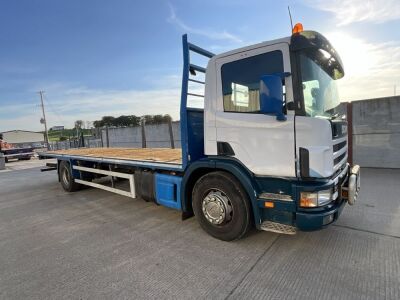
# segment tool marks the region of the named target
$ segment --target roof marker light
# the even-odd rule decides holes
[[[297,23],[297,25],[296,23],[292,30],[292,34],[294,34],[298,33],[303,32],[303,25],[301,23]]]

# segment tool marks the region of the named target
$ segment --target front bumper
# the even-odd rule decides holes
[[[262,223],[281,224],[302,231],[312,231],[322,229],[333,223],[338,219],[346,204],[354,204],[360,190],[360,170],[359,166],[351,167],[347,164],[337,176],[326,181],[307,181],[293,182],[291,186],[285,185],[279,186],[273,193],[265,192],[259,194],[257,204],[260,214],[260,218],[259,229],[268,230],[262,227]],[[299,201],[301,192],[315,192],[328,189],[332,189],[333,201],[324,206],[311,208],[303,208],[299,206]],[[268,182],[261,182],[266,187],[272,185]],[[286,188],[287,194],[283,192]]]
[[[332,207],[330,210],[322,212],[296,212],[296,226],[299,230],[304,231],[309,231],[318,230],[323,228],[336,221],[339,217],[346,203],[343,199],[340,203]]]
[[[319,211],[300,211],[296,212],[296,226],[299,230],[308,231],[318,230],[323,228],[336,221],[339,217],[346,203],[353,205],[357,199],[360,189],[360,167],[356,165],[349,170],[344,178],[343,182],[338,182],[336,189],[338,193],[338,197],[333,206],[323,212]]]

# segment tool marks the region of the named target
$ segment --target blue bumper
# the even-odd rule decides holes
[[[267,221],[278,223],[294,227],[301,231],[313,231],[323,229],[336,221],[339,217],[348,201],[343,192],[348,186],[348,179],[350,171],[347,166],[341,173],[334,178],[325,180],[305,181],[299,181],[288,183],[286,186],[279,181],[275,182],[275,190],[271,192],[266,192],[260,193],[257,202],[261,217],[260,224]],[[302,192],[308,192],[312,193],[330,189],[336,197],[334,201],[322,207],[305,208],[299,207],[299,200]],[[274,187],[273,183],[265,181],[264,189]],[[259,181],[264,183],[261,179]],[[268,201],[269,206],[266,205]]]
[[[343,201],[339,204],[334,206],[330,209],[326,211],[320,212],[296,212],[296,226],[299,230],[304,231],[309,231],[318,230],[323,228],[336,221],[340,215],[347,201]]]

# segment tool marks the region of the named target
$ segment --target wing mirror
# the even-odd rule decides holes
[[[290,73],[281,73],[274,75],[265,75],[261,77],[259,90],[260,92],[260,109],[261,113],[271,115],[275,115],[278,121],[285,121],[286,117],[283,112],[283,105],[284,101],[283,96],[283,86],[282,82],[283,78],[290,75]]]

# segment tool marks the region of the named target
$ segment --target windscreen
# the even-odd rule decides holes
[[[303,95],[303,99],[298,100],[303,102],[304,111],[307,116],[318,117],[316,116],[331,118],[337,113],[335,111],[340,102],[336,81],[344,76],[344,71],[340,57],[328,40],[324,36],[317,32],[313,31],[304,31],[291,36],[290,52],[297,57],[298,77],[300,91],[298,95]]]
[[[306,115],[314,117],[331,117],[336,113],[336,109],[340,102],[336,81],[344,75],[339,68],[335,67],[337,64],[335,58],[326,51],[322,49],[308,49],[299,52],[301,80],[301,85],[303,90],[304,104]]]

